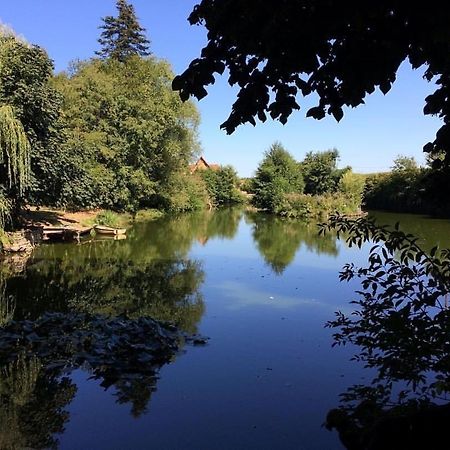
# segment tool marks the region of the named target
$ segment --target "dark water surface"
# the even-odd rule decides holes
[[[124,313],[133,318],[148,316],[173,322],[189,333],[200,333],[210,338],[208,345],[200,347],[188,346],[170,364],[163,366],[154,392],[139,385],[125,396],[119,394],[114,386],[106,390],[85,371],[80,369],[61,377],[36,382],[33,402],[17,398],[14,410],[6,408],[0,420],[0,445],[46,447],[66,449],[342,449],[337,436],[322,426],[328,409],[337,406],[339,394],[352,384],[368,378],[361,367],[349,360],[353,349],[332,347],[331,331],[324,328],[325,322],[333,318],[335,310],[350,311],[349,303],[357,286],[338,282],[338,273],[345,262],[365,263],[369,248],[351,249],[333,236],[319,237],[315,226],[237,210],[226,210],[164,218],[155,222],[139,223],[129,230],[127,240],[88,240],[79,245],[71,244],[43,245],[36,250],[22,274],[1,275],[3,312],[12,311],[15,319],[36,319],[46,311],[99,313],[114,316]],[[376,213],[381,223],[401,222],[406,230],[422,236],[425,248],[439,244],[450,247],[450,222],[413,216]],[[10,389],[11,380],[3,370],[0,379],[0,396]]]

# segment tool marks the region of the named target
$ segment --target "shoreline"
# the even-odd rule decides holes
[[[145,220],[154,220],[166,214],[160,210],[152,209],[145,209],[137,211],[135,215],[125,212],[115,212],[103,209],[71,211],[49,207],[28,206],[21,213],[19,217],[20,226],[10,231],[3,231],[1,238],[1,244],[0,255],[4,258],[13,255],[21,255],[26,256],[30,254],[34,248],[42,242],[42,227],[80,228],[81,229],[99,224],[115,227],[126,228],[137,222]]]

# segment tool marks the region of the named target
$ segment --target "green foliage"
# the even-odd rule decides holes
[[[362,203],[345,194],[341,193],[334,193],[330,194],[319,195],[299,194],[287,194],[283,196],[281,201],[275,211],[279,215],[290,218],[313,219],[323,219],[337,212],[350,215],[359,213],[361,204]]]
[[[381,209],[402,212],[431,212],[429,209],[434,202],[426,202],[424,194],[425,192],[425,180],[427,171],[419,168],[413,158],[399,156],[394,162],[392,172],[372,175],[367,178],[364,189],[364,202],[367,208],[372,209]]]
[[[118,217],[117,213],[113,212],[114,211],[105,210],[98,214],[95,219],[96,224],[101,225],[113,227],[117,226],[119,221],[119,217]]]
[[[190,174],[183,172],[178,172],[172,176],[159,196],[158,203],[164,210],[175,212],[181,212],[199,210],[205,208],[209,201],[209,195],[205,183],[201,177],[194,174]]]
[[[198,148],[197,134],[198,114],[192,103],[183,104],[170,89],[171,70],[168,64],[155,58],[143,59],[132,55],[125,64],[112,60],[95,60],[75,65],[71,76],[64,74],[55,78],[55,85],[64,95],[64,110],[68,136],[67,149],[72,161],[71,167],[75,180],[64,188],[59,202],[63,205],[75,205],[79,207],[104,207],[112,209],[135,211],[139,208],[159,206],[173,191],[174,184],[180,189],[180,174],[187,166],[189,161]]]
[[[394,164],[391,170],[395,173],[405,173],[412,174],[416,173],[419,169],[419,168],[416,161],[415,161],[414,157],[409,157],[401,155],[400,155],[394,160]]]
[[[350,168],[340,169],[337,168],[337,162],[339,158],[339,154],[337,148],[322,152],[311,152],[307,153],[305,158],[301,164],[301,170],[305,183],[304,191],[306,194],[317,195],[334,192],[338,190],[340,180],[344,174]]]
[[[448,296],[450,292],[450,250],[434,248],[427,254],[418,244],[419,239],[400,230],[398,222],[393,229],[386,226],[379,226],[371,219],[351,220],[335,215],[322,228],[323,233],[330,230],[346,237],[347,245],[360,247],[366,243],[371,245],[367,266],[362,268],[347,263],[340,274],[341,281],[359,280],[362,286],[357,292],[357,300],[352,301],[357,310],[350,316],[338,311],[335,320],[329,322],[328,326],[334,329],[334,345],[355,345],[360,351],[354,358],[374,370],[375,376],[370,386],[354,386],[343,396],[342,415],[354,430],[370,428],[382,417],[387,417],[385,408],[397,405],[404,408],[395,410],[404,414],[407,406],[423,407],[450,392],[450,354],[448,342],[450,315]],[[339,427],[333,420],[329,425]]]
[[[162,217],[165,214],[161,211],[156,209],[142,209],[137,212],[133,217],[133,221],[137,222],[144,221],[148,221],[155,220]]]
[[[70,182],[71,169],[67,163],[67,158],[64,152],[64,134],[61,128],[60,113],[61,97],[50,84],[53,68],[53,64],[44,51],[38,47],[29,45],[12,37],[5,38],[0,37],[0,105],[5,116],[6,108],[11,108],[8,113],[8,121],[4,116],[2,121],[3,135],[8,134],[11,143],[22,147],[22,152],[17,153],[17,167],[27,181],[22,187],[18,186],[15,190],[22,191],[28,186],[26,201],[33,201],[39,198],[45,202],[55,202],[60,195],[63,184]],[[11,127],[15,118],[14,126],[16,137],[13,138],[12,130],[6,131],[7,123]],[[31,163],[31,174],[28,168]]]
[[[307,111],[306,116],[320,119],[331,114],[338,122],[343,116],[345,107],[355,107],[364,103],[366,96],[378,89],[386,95],[396,80],[396,74],[403,61],[408,60],[414,69],[425,66],[425,78],[429,81],[436,79],[437,90],[426,98],[425,114],[439,116],[443,123],[433,142],[426,145],[423,150],[432,154],[444,153],[444,159],[434,161],[441,166],[450,164],[450,104],[448,100],[450,89],[450,40],[447,32],[449,17],[447,11],[418,2],[405,8],[405,3],[391,0],[380,2],[345,2],[334,0],[319,2],[315,0],[292,2],[241,0],[218,1],[214,0],[202,0],[189,17],[190,24],[203,25],[208,31],[208,40],[199,57],[192,61],[187,70],[173,80],[173,88],[179,91],[182,98],[187,100],[191,94],[199,99],[207,95],[206,86],[214,83],[217,74],[228,74],[228,82],[238,88],[230,116],[221,126],[230,134],[241,124],[248,123],[256,124],[256,118],[264,122],[268,116],[286,123],[292,112],[299,109],[298,96],[307,96],[314,93],[318,103]]]
[[[200,171],[202,178],[205,182],[209,196],[213,205],[218,207],[240,203],[244,200],[238,189],[238,178],[235,170],[230,165],[214,170],[209,169]]]
[[[140,26],[134,10],[134,6],[130,4],[125,0],[117,0],[116,5],[118,12],[118,17],[108,16],[103,19],[103,25],[99,28],[103,29],[101,36],[98,41],[103,48],[95,53],[103,58],[111,58],[124,63],[132,55],[147,56],[150,54],[149,47],[150,42],[145,36],[145,29]]]
[[[0,107],[0,163],[1,171],[0,182],[10,190],[16,190],[16,195],[22,196],[29,182],[30,162],[30,144],[21,122],[15,116],[12,107],[8,105],[4,105]]]
[[[339,182],[338,190],[345,196],[352,205],[353,209],[357,210],[361,207],[362,199],[365,183],[366,177],[365,175],[353,173],[350,169],[344,173]]]
[[[265,158],[258,168],[256,175],[249,187],[255,194],[253,200],[255,206],[285,217],[294,218],[321,218],[337,211],[347,214],[354,214],[360,212],[363,181],[358,175],[352,174],[350,168],[337,169],[338,150],[332,150],[307,154],[303,162],[299,164],[280,144],[276,142],[266,154]]]
[[[252,178],[241,178],[240,183],[240,187],[241,191],[252,194],[253,192],[254,194],[254,179]]]
[[[255,206],[275,213],[285,193],[302,193],[304,186],[303,178],[298,168],[298,164],[292,156],[280,143],[275,142],[265,154],[265,157],[258,167],[254,181],[254,191],[255,195],[253,199]]]
[[[10,221],[11,217],[11,212],[13,208],[13,204],[11,200],[6,195],[4,187],[0,187],[0,233],[2,232],[5,227],[6,224]]]

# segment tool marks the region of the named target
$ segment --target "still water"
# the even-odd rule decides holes
[[[155,387],[147,388],[138,383],[124,395],[114,384],[106,389],[85,370],[79,369],[51,379],[37,379],[31,392],[12,401],[6,397],[11,390],[11,376],[3,370],[0,379],[0,447],[9,448],[118,449],[304,449],[312,450],[342,449],[337,436],[323,427],[327,412],[338,404],[340,394],[350,385],[370,378],[357,363],[349,361],[355,350],[350,348],[332,348],[332,331],[323,326],[338,311],[351,312],[350,303],[358,286],[339,282],[337,274],[346,261],[364,265],[369,248],[349,248],[332,235],[318,237],[316,226],[233,209],[163,218],[156,221],[134,224],[124,241],[87,239],[80,244],[43,245],[36,250],[21,273],[2,271],[1,280],[2,309],[18,320],[35,320],[45,312],[84,312],[117,316],[124,313],[131,318],[147,316],[176,323],[184,331],[209,337],[208,346],[187,346],[170,363],[162,367]],[[376,213],[380,222],[393,224],[399,220],[406,230],[421,236],[425,247],[450,246],[450,222],[413,216]]]

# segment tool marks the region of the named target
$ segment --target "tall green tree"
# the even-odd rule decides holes
[[[212,202],[216,206],[223,206],[242,202],[243,199],[238,189],[238,177],[236,172],[232,166],[226,166],[215,170],[210,169],[201,171],[201,175],[206,184],[209,196]]]
[[[68,145],[82,175],[77,182],[69,185],[64,193],[64,202],[69,205],[91,207],[104,207],[133,210],[143,206],[159,206],[177,174],[186,170],[190,161],[198,149],[197,130],[199,119],[198,112],[192,103],[183,103],[169,87],[173,74],[168,63],[152,57],[144,59],[136,55],[128,58],[125,64],[112,59],[81,62],[75,67],[72,75],[62,74],[55,79],[55,85],[64,96],[64,111],[67,124]]]
[[[100,28],[103,30],[98,41],[103,48],[95,53],[103,58],[111,58],[123,62],[133,55],[145,56],[150,55],[150,42],[145,35],[145,30],[139,23],[135,13],[134,6],[125,0],[117,0],[116,5],[118,12],[118,17],[108,16],[103,18],[103,24]]]
[[[339,153],[337,149],[333,149],[322,152],[308,152],[305,158],[301,164],[301,169],[305,183],[305,194],[320,195],[337,191],[341,177],[350,168],[342,169],[337,169],[337,162],[339,158]]]
[[[38,197],[45,198],[47,202],[59,196],[61,183],[66,179],[67,167],[63,167],[62,153],[64,138],[60,117],[62,96],[51,86],[53,64],[41,47],[33,46],[12,36],[2,36],[0,40],[0,105],[2,112],[2,143],[3,161],[9,169],[5,171],[1,181],[6,187],[6,195],[12,198],[26,194],[27,200]],[[10,173],[8,183],[4,177]],[[31,163],[31,173],[28,167]]]
[[[264,158],[257,170],[254,182],[254,202],[256,206],[270,211],[275,213],[277,207],[281,202],[283,195],[289,193],[302,193],[304,188],[304,181],[297,162],[289,152],[279,142],[275,142],[265,154]]]

